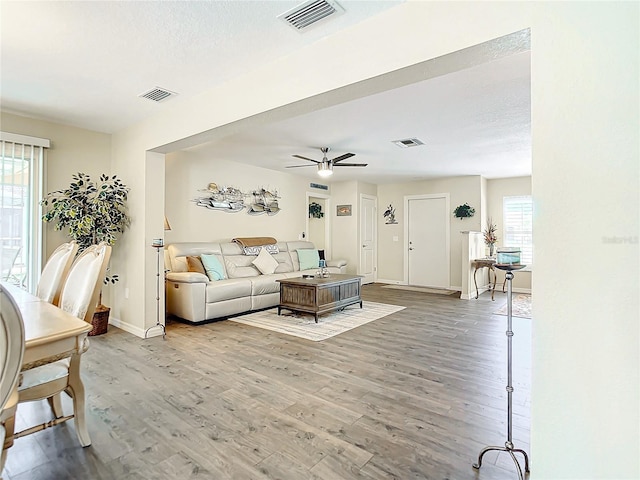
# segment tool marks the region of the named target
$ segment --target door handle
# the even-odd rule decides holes
[[[409,247],[409,250],[413,250],[413,247]]]
[[[366,248],[366,245],[362,245],[363,248]]]

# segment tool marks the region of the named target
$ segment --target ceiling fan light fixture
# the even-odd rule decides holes
[[[322,177],[328,177],[332,175],[333,173],[333,166],[331,162],[327,161],[322,161],[322,162],[318,164],[318,175]]]

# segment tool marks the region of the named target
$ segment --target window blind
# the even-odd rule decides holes
[[[533,262],[533,205],[531,196],[512,196],[503,198],[504,245],[506,247],[514,247],[521,249],[521,262],[530,266]]]

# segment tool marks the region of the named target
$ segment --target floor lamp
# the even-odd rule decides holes
[[[506,333],[507,339],[507,401],[507,440],[504,447],[496,446],[487,446],[480,452],[477,464],[473,464],[473,468],[477,469],[481,468],[483,455],[489,451],[501,451],[509,453],[517,468],[519,480],[524,480],[524,476],[519,462],[514,453],[521,453],[524,457],[524,467],[526,475],[530,472],[527,453],[523,450],[514,448],[512,437],[512,394],[514,390],[512,384],[512,340],[513,336],[512,325],[512,280],[514,276],[513,271],[523,269],[527,265],[515,264],[495,264],[495,268],[506,271],[505,275],[507,284],[507,329]]]
[[[165,324],[160,322],[160,277],[161,265],[160,250],[164,251],[164,244],[163,239],[154,239],[151,246],[156,249],[156,313],[157,323],[145,331],[145,339],[150,329],[158,327],[161,328],[163,333],[163,339],[166,339],[166,328]],[[165,215],[164,220],[164,230],[167,231],[171,230],[170,225]]]

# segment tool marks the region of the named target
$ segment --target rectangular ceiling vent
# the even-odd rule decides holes
[[[140,98],[145,98],[155,102],[161,102],[177,95],[177,93],[158,87],[156,87],[144,93],[139,95]]]
[[[344,9],[333,0],[312,0],[299,5],[277,17],[285,22],[297,31],[302,32],[309,27],[326,18],[333,15],[338,15],[344,13]]]
[[[392,144],[393,143],[402,148],[406,148],[424,145],[424,143],[420,140],[416,138],[408,138],[410,139],[405,139],[392,141]]]

